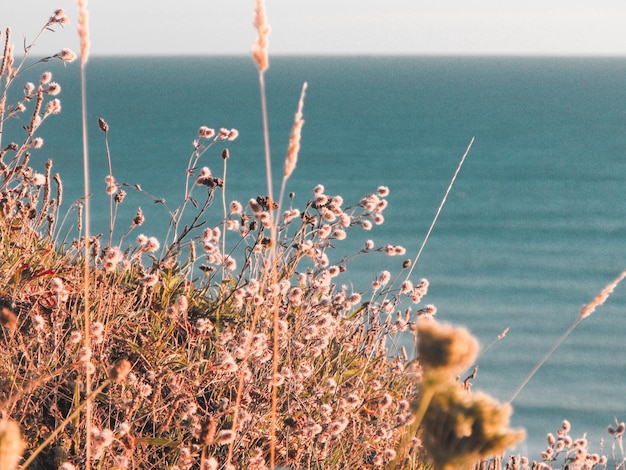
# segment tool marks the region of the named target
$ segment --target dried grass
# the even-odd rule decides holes
[[[63,228],[71,212],[61,218],[62,183],[48,162],[42,175],[30,166],[30,153],[44,146],[35,131],[60,109],[59,89],[46,71],[39,84],[27,84],[25,96],[15,104],[7,104],[7,91],[20,74],[24,61],[14,65],[7,29],[0,79],[3,89],[0,131],[9,117],[24,121],[24,134],[14,136],[17,142],[0,147],[0,411],[0,456],[9,448],[22,452],[13,429],[11,447],[4,447],[6,430],[18,423],[25,443],[23,468],[125,468],[148,469],[246,468],[413,468],[473,466],[483,458],[478,468],[531,468],[527,458],[496,456],[522,435],[506,428],[510,408],[469,390],[470,377],[461,383],[457,376],[474,362],[478,347],[467,331],[438,325],[432,318],[437,309],[430,305],[415,311],[405,306],[420,304],[428,289],[428,280],[410,281],[409,261],[395,277],[385,271],[377,274],[370,292],[355,292],[335,281],[355,256],[403,256],[405,248],[391,244],[377,248],[367,240],[363,249],[336,265],[329,264],[329,252],[343,240],[381,221],[389,189],[382,186],[350,205],[318,184],[301,206],[285,209],[274,203],[269,172],[267,195],[253,195],[247,205],[225,199],[228,152],[224,145],[237,139],[236,129],[200,127],[184,175],[185,197],[178,208],[170,211],[169,233],[163,241],[137,232],[145,220],[140,208],[132,221],[117,220],[117,207],[129,203],[126,190],[139,192],[165,204],[138,186],[116,181],[109,164],[110,227],[106,246],[90,234],[88,196],[72,205],[79,208],[76,232]],[[550,443],[542,465],[602,465],[603,457],[587,454],[587,442],[572,440],[565,429]],[[259,67],[263,112],[265,116],[264,73],[267,67],[267,21],[262,0],[257,2],[256,22],[259,36],[252,51]],[[294,170],[302,127],[303,88],[289,146],[284,183]],[[412,362],[406,353],[391,354],[386,347],[407,331],[414,333],[420,356]],[[224,166],[221,179],[199,163],[205,153],[221,153]],[[88,40],[85,5],[81,2],[81,69],[88,60]],[[204,226],[216,194],[222,192],[222,220],[211,227]],[[63,10],[56,10],[41,31],[68,23]],[[616,422],[609,430],[620,450],[624,424]],[[47,59],[73,61],[77,55],[66,49]],[[591,303],[602,304],[624,274]],[[108,155],[108,123],[99,121]],[[124,234],[115,239],[115,227],[127,223]],[[434,218],[440,213],[460,165]],[[226,232],[237,241],[226,245]]]

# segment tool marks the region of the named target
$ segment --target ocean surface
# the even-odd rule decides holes
[[[467,326],[486,348],[507,327],[510,333],[481,356],[474,387],[506,402],[532,367],[576,318],[581,308],[626,267],[626,58],[282,57],[272,59],[266,77],[275,183],[278,189],[289,136],[302,84],[308,82],[300,158],[287,190],[296,192],[295,206],[302,207],[316,184],[323,183],[329,195],[341,194],[348,205],[383,184],[391,189],[384,223],[368,232],[352,229],[331,263],[356,250],[370,237],[379,246],[388,243],[403,245],[412,259],[417,251],[457,165],[472,137],[476,139],[413,275],[413,281],[428,277],[431,289],[423,302],[437,305],[439,320]],[[145,191],[164,199],[172,210],[182,201],[186,167],[199,126],[238,128],[240,137],[228,145],[227,199],[246,200],[266,192],[258,80],[252,61],[245,57],[129,58],[91,58],[87,67],[87,78],[93,212],[92,231],[107,232],[108,210],[104,179],[108,171],[103,135],[97,127],[98,116],[108,121],[113,173],[118,182],[139,183]],[[612,441],[605,428],[616,419],[626,421],[626,285],[621,285],[602,307],[578,326],[513,402],[512,426],[526,428],[529,438],[515,450],[537,460],[545,446],[545,434],[556,431],[564,418],[570,420],[574,438],[587,434],[592,451],[610,450]],[[40,130],[46,145],[33,153],[32,165],[41,172],[46,159],[51,157],[64,182],[66,208],[83,193],[78,64],[49,64],[26,76],[34,81],[45,68],[53,71],[55,80],[62,84],[63,113],[46,121]],[[145,196],[130,191],[117,220],[116,238],[122,234],[140,205],[148,218],[143,233],[165,237],[168,213]],[[378,255],[357,259],[343,281],[363,291],[382,268],[396,272],[402,260]],[[200,161],[222,175],[221,144]],[[221,211],[218,203],[207,221],[219,222]],[[17,134],[22,123],[15,123],[5,132]],[[75,224],[73,212],[65,224]]]

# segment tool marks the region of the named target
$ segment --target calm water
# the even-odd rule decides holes
[[[310,58],[274,58],[267,76],[274,173],[279,176],[302,82],[308,81],[302,148],[296,171],[289,185],[300,208],[316,183],[324,183],[329,194],[340,194],[350,203],[384,183],[391,189],[385,224],[367,233],[351,231],[344,250],[350,251],[371,237],[378,245],[397,242],[415,254],[461,155],[473,135],[476,141],[413,277],[427,277],[432,285],[426,301],[437,305],[439,319],[467,325],[484,345],[490,344],[505,327],[511,328],[507,337],[481,357],[475,387],[506,401],[529,370],[576,317],[580,309],[626,266],[626,59],[440,58]],[[229,144],[228,199],[245,200],[266,192],[256,71],[248,58],[93,58],[88,66],[91,162],[95,229],[106,230],[106,216],[103,177],[108,173],[103,143],[96,121],[101,116],[109,122],[114,174],[119,182],[140,183],[146,191],[164,198],[173,209],[183,197],[185,167],[199,126],[238,128],[241,138]],[[586,432],[595,451],[614,417],[626,420],[626,289],[622,285],[605,306],[579,326],[515,400],[513,425],[525,427],[530,437],[518,450],[538,459],[547,432],[554,432],[564,418],[571,420],[575,438]],[[63,113],[46,123],[41,133],[47,143],[34,160],[52,158],[64,180],[67,202],[82,192],[79,102],[77,91],[78,65],[52,68],[62,86]],[[168,214],[140,195],[132,194],[120,219],[120,228],[128,224],[138,204],[148,215],[145,234],[164,235]],[[380,256],[357,261],[346,281],[364,287],[382,268],[396,270],[399,260]],[[222,172],[218,149],[202,161],[218,173]]]

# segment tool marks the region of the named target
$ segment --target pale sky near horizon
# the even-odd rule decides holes
[[[340,54],[577,55],[626,56],[626,0],[375,0],[266,0],[268,21],[273,30],[270,36],[270,54]],[[255,35],[252,23],[255,0],[89,0],[91,55],[176,55],[248,54]],[[37,55],[54,53],[64,46],[79,50],[76,32],[77,14],[76,2],[67,0],[5,0],[0,8],[0,28],[11,27],[16,49],[21,49],[24,38],[31,41],[55,8],[64,7],[73,24],[44,37],[35,51]]]

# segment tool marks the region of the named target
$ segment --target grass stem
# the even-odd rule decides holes
[[[409,279],[413,271],[435,226],[439,216],[458,175],[463,164],[474,142],[475,138],[473,136],[463,155],[448,186],[434,217],[414,260],[407,274],[406,279],[407,281]]]

